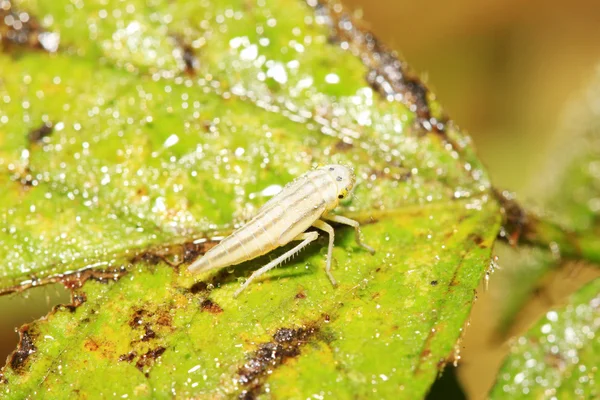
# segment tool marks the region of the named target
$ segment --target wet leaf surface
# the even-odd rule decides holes
[[[600,351],[600,343],[597,338],[600,325],[600,280],[596,279],[571,297],[567,305],[559,309],[551,310],[524,335],[515,340],[510,353],[499,373],[497,382],[491,393],[492,398],[598,398],[598,383],[600,372],[598,365],[598,355]]]
[[[21,343],[2,371],[2,391],[8,398],[91,396],[224,396],[285,398],[333,395],[337,398],[399,395],[406,398],[422,397],[453,350],[465,324],[476,289],[489,264],[492,244],[499,229],[500,215],[486,175],[466,136],[444,117],[434,98],[408,70],[337,8],[288,0],[267,2],[131,2],[62,4],[42,1],[8,2],[9,32],[23,33],[29,21],[37,21],[25,40],[2,41],[0,91],[0,217],[0,286],[5,293],[50,281],[60,281],[73,290],[72,304],[56,308],[47,318],[21,328]],[[333,289],[324,272],[326,241],[322,238],[285,266],[274,270],[234,300],[231,296],[241,281],[273,255],[210,274],[191,276],[184,267],[214,244],[213,235],[225,234],[253,214],[272,192],[315,165],[333,162],[354,165],[359,180],[354,195],[337,210],[362,222],[365,241],[378,250],[374,257],[355,246],[351,229],[337,228],[334,273],[341,285]]]

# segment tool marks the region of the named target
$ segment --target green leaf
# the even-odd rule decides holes
[[[453,350],[468,316],[476,289],[490,262],[491,249],[501,218],[485,173],[466,136],[446,120],[430,92],[393,57],[345,15],[323,6],[312,8],[302,2],[277,0],[256,4],[235,1],[175,3],[171,2],[87,2],[71,6],[45,1],[27,1],[29,40],[6,47],[0,58],[3,69],[0,84],[0,216],[0,287],[4,293],[55,280],[73,288],[71,305],[58,307],[44,319],[20,328],[21,342],[3,369],[0,390],[11,399],[44,394],[49,397],[102,396],[167,397],[253,395],[282,398],[332,395],[338,398],[381,396],[422,397]],[[324,271],[326,240],[320,239],[292,262],[267,274],[236,299],[231,296],[241,282],[273,255],[210,274],[191,276],[184,267],[213,244],[213,235],[226,234],[265,203],[264,188],[285,183],[314,166],[333,162],[354,165],[359,180],[353,197],[336,211],[361,221],[365,241],[378,250],[374,257],[355,246],[352,229],[337,228],[333,273],[341,284],[333,289]],[[60,33],[60,49],[52,54],[30,47],[50,32]]]
[[[493,388],[490,397],[494,399],[511,398],[593,398],[597,398],[599,394],[597,382],[600,378],[600,372],[597,367],[600,350],[600,343],[597,339],[600,323],[598,312],[600,305],[600,280],[596,279],[573,295],[566,306],[558,310],[551,310],[524,335],[515,340],[510,353],[500,371],[497,382]]]

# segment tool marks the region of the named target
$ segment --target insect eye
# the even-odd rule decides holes
[[[330,167],[329,169],[330,171],[334,171],[335,168],[334,167]]]
[[[339,199],[343,199],[345,197],[341,194],[339,195],[338,196]]]
[[[335,179],[338,181],[342,181],[342,177],[340,176],[339,176]]]

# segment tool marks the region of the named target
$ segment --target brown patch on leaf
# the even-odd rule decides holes
[[[206,298],[201,302],[200,306],[202,310],[213,314],[219,314],[223,312],[223,309],[216,303],[210,299]]]
[[[201,281],[194,283],[189,289],[192,294],[204,293],[209,291],[209,287],[207,282],[203,281]]]
[[[132,362],[133,360],[137,355],[138,354],[134,351],[133,351],[126,354],[120,355],[118,359],[118,361],[122,362],[124,361],[128,362]]]
[[[143,342],[148,342],[156,339],[166,332],[170,332],[173,330],[172,325],[172,320],[167,307],[159,307],[158,309],[150,311],[149,309],[139,308],[134,309],[129,319],[128,324],[132,330],[139,336],[129,344],[136,346]]]
[[[338,140],[334,146],[335,150],[339,153],[343,153],[353,149],[354,145],[343,140]]]
[[[507,240],[510,245],[514,247],[518,244],[519,240],[523,234],[529,233],[532,227],[530,218],[526,212],[517,202],[511,194],[505,191],[502,192],[498,190],[494,189],[494,193],[501,206],[501,211],[504,217],[504,221],[502,229],[499,236]]]
[[[156,332],[153,331],[149,323],[145,323],[147,324],[144,324],[144,333],[141,339],[139,339],[143,342],[145,342],[156,338]]]
[[[118,280],[128,272],[128,268],[124,266],[104,269],[90,268],[84,268],[78,271],[53,275],[42,278],[31,277],[31,279],[21,284],[10,287],[0,288],[0,296],[2,295],[21,292],[30,288],[55,283],[62,283],[66,289],[71,290],[81,288],[85,282],[89,279],[104,283]],[[202,240],[198,243],[190,242],[165,246],[157,246],[147,249],[138,251],[135,255],[128,260],[131,265],[140,262],[155,264],[163,261],[172,266],[176,267],[182,264],[182,260],[189,262],[195,259],[216,245],[218,242],[210,240]],[[222,275],[218,274],[212,279],[216,281],[224,279]],[[169,260],[169,257],[175,257],[175,261]]]
[[[52,52],[56,51],[56,43],[53,42],[52,34],[44,30],[34,15],[19,9],[14,6],[10,0],[5,0],[0,3],[0,46],[3,51],[13,51],[18,49],[41,50]],[[54,41],[58,40],[57,36]]]
[[[152,247],[138,253],[130,259],[130,263],[134,264],[142,262],[152,265],[156,265],[161,261],[177,269],[182,263],[189,263],[205,253],[218,242],[207,240],[201,240],[198,242],[187,242],[173,245]]]
[[[19,329],[19,343],[16,350],[10,355],[7,362],[15,372],[20,372],[24,367],[29,357],[37,351],[34,341],[35,337],[30,330],[29,325],[25,325]]]
[[[136,264],[142,262],[149,265],[155,265],[159,264],[162,259],[163,261],[163,257],[158,255],[154,253],[149,250],[150,251],[143,252],[136,255],[130,259],[131,264]]]
[[[500,204],[503,217],[503,223],[499,235],[499,237],[507,241],[510,245],[515,246],[519,244],[527,244],[543,248],[547,248],[559,245],[560,255],[567,258],[571,257],[582,258],[582,246],[578,234],[571,230],[547,220],[538,218],[536,215],[527,212],[515,199],[509,192],[492,189],[496,199]]]
[[[123,266],[119,268],[102,270],[98,269],[88,268],[73,272],[53,275],[42,278],[33,278],[19,285],[10,287],[0,288],[0,295],[21,292],[30,288],[55,283],[62,283],[66,289],[72,290],[81,288],[88,279],[94,280],[102,283],[106,283],[110,281],[116,281],[128,272]]]
[[[78,307],[80,306],[87,301],[87,297],[85,293],[83,292],[72,292],[71,295],[71,303],[74,307]]]
[[[168,311],[162,310],[157,314],[159,314],[156,320],[157,324],[166,327],[170,327],[172,324],[172,318]]]
[[[194,49],[190,45],[184,44],[182,47],[183,54],[182,56],[185,66],[185,73],[191,76],[194,76],[199,68],[199,61],[195,54]]]
[[[474,233],[473,233],[469,235],[469,239],[477,245],[481,247],[481,245],[484,241],[483,237],[481,235]]]
[[[238,382],[246,388],[239,394],[238,398],[243,399],[253,398],[262,392],[264,383],[273,370],[280,366],[287,360],[299,356],[302,348],[318,331],[317,327],[292,329],[288,328],[281,328],[274,334],[271,342],[261,344],[244,365],[238,369]]]
[[[149,371],[157,358],[161,356],[167,349],[161,346],[150,350],[146,353],[141,355],[135,365],[137,369],[141,371],[146,377],[149,377]]]
[[[45,122],[39,127],[35,129],[30,131],[27,136],[30,144],[36,144],[41,142],[45,138],[50,136],[54,131],[52,122]]]
[[[295,299],[305,299],[306,297],[306,295],[304,291],[302,290],[300,291],[295,295]]]
[[[84,344],[84,348],[90,351],[94,351],[98,350],[99,346],[92,338],[87,338]]]
[[[195,50],[184,38],[179,35],[173,35],[172,37],[180,48],[182,56],[182,60],[185,67],[184,72],[189,76],[195,76],[199,69],[200,65],[198,58],[196,57]]]
[[[445,135],[447,118],[443,117],[439,120],[433,117],[429,103],[434,98],[427,88],[409,69],[407,64],[399,60],[396,54],[385,47],[370,33],[336,3],[319,1],[316,6],[316,13],[328,17],[332,31],[330,42],[343,44],[343,48],[357,55],[369,70],[366,77],[368,83],[379,93],[387,99],[401,102],[416,114],[419,123],[425,130]]]
[[[200,295],[206,297],[216,287],[220,286],[220,284],[236,279],[234,275],[229,273],[226,269],[220,269],[207,280],[197,282],[192,285],[189,290],[192,294],[196,295]]]
[[[136,309],[133,313],[128,323],[129,326],[134,329],[141,326],[143,323],[143,318],[146,313],[147,312],[143,309]]]

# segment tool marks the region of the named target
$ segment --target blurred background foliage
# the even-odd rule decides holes
[[[550,181],[554,178],[549,159],[560,143],[568,142],[571,131],[565,129],[564,112],[568,105],[584,88],[599,68],[600,18],[600,2],[595,0],[551,1],[534,0],[526,2],[511,0],[457,0],[453,2],[390,0],[344,0],[345,5],[361,13],[366,25],[381,41],[397,51],[425,80],[451,117],[473,138],[480,157],[487,166],[496,187],[516,192],[521,202],[536,207],[545,195],[539,180]],[[498,249],[500,270],[492,277],[489,290],[480,290],[466,335],[461,345],[462,351],[457,376],[468,398],[483,398],[492,385],[500,364],[509,349],[505,339],[524,330],[550,307],[561,303],[567,295],[598,275],[598,270],[581,263],[565,265],[542,278],[533,295],[519,311],[512,326],[501,334],[498,328],[502,317],[501,302],[512,295],[506,283],[513,267],[511,249]],[[24,295],[0,297],[0,308],[3,314],[0,324],[0,359],[15,348],[18,338],[12,329],[46,314],[51,306],[68,300],[68,292],[59,286],[55,285],[27,291]]]
[[[520,201],[534,208],[540,206],[546,194],[544,190],[561,177],[552,168],[552,159],[563,144],[569,144],[577,127],[565,126],[574,122],[566,116],[570,104],[578,99],[600,67],[600,2],[592,0],[575,0],[570,2],[533,0],[528,2],[459,0],[452,2],[427,1],[345,0],[345,4],[362,11],[362,16],[376,36],[398,52],[422,76],[453,119],[472,136],[480,158],[486,165],[496,187],[516,192]],[[496,247],[501,269],[492,276],[488,291],[480,290],[464,340],[457,374],[460,384],[468,398],[483,398],[493,383],[500,365],[508,350],[507,338],[525,330],[552,306],[561,304],[569,294],[599,275],[598,269],[582,263],[563,265],[549,274],[541,274],[533,295],[521,306],[511,327],[502,328],[503,304],[519,291],[509,286],[515,269],[524,265],[511,262],[516,259],[514,249]],[[533,264],[531,275],[537,274]]]

